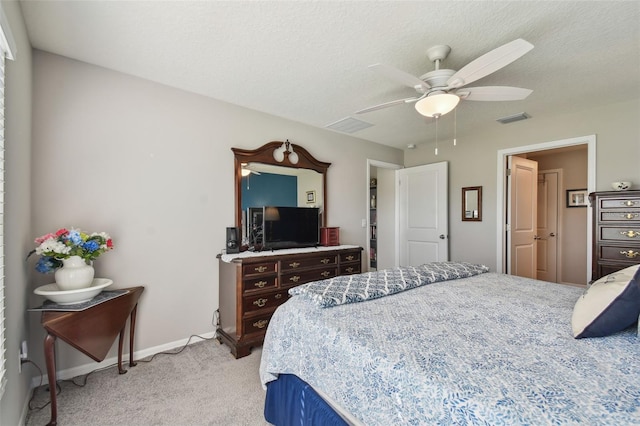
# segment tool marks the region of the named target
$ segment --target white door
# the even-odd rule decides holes
[[[397,192],[399,196],[399,233],[399,266],[415,266],[429,262],[438,261],[448,261],[448,162],[432,164],[402,169],[396,172]]]
[[[509,199],[507,215],[507,235],[509,251],[508,256],[509,274],[536,279],[537,268],[536,264],[537,254],[536,244],[537,220],[537,177],[538,171],[537,162],[520,157],[508,156],[508,164],[509,173],[507,180]]]
[[[552,282],[558,282],[558,264],[557,260],[558,254],[558,224],[559,208],[558,204],[560,171],[541,171],[538,175],[537,239],[537,279]]]

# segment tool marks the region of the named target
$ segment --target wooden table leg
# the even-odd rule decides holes
[[[125,330],[125,326],[123,326],[123,327],[120,331],[119,335],[118,350],[118,370],[119,374],[124,374],[128,371],[122,368],[122,363],[123,343],[123,339]]]
[[[130,354],[130,359],[129,366],[132,367],[138,365],[134,360],[134,337],[136,321],[137,307],[137,302],[136,304],[131,312],[130,319],[130,340],[129,344]]]
[[[130,352],[130,359],[129,366],[132,367],[138,365],[134,360],[134,339],[135,327],[137,308],[137,303],[132,310],[130,316],[130,340],[129,344]],[[123,341],[123,340],[125,330],[124,326],[119,335],[118,354],[118,368],[119,374],[124,374],[128,371],[122,368]]]
[[[44,348],[50,394],[51,406],[51,419],[47,426],[57,426],[57,410],[56,379],[55,356],[55,350],[54,345],[57,338],[53,335],[48,333],[45,339]]]

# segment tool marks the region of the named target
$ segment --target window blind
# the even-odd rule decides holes
[[[6,345],[5,312],[5,285],[4,226],[5,222],[4,209],[4,198],[5,166],[4,162],[5,144],[4,130],[5,126],[5,58],[14,59],[15,47],[15,43],[10,31],[6,17],[0,6],[0,399],[4,393],[7,380],[6,367]]]
[[[5,63],[4,51],[0,59],[0,364],[0,397],[3,395],[7,379],[6,376],[6,353],[5,324],[5,297],[4,292],[5,286],[4,279],[5,275],[4,266],[4,174],[4,153],[5,149],[4,128],[4,111]]]

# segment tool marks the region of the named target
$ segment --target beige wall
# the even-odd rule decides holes
[[[492,122],[485,128],[476,132],[458,135],[458,143],[455,147],[450,143],[439,142],[439,156],[434,156],[433,143],[420,145],[415,150],[405,150],[405,167],[445,161],[449,161],[449,217],[450,259],[484,263],[494,269],[496,265],[497,213],[496,209],[497,179],[497,152],[500,150],[596,134],[596,190],[610,190],[610,182],[622,180],[632,181],[640,188],[640,120],[640,99],[631,101],[557,114],[543,118],[534,117],[528,120],[504,125]],[[466,186],[483,186],[483,222],[462,222],[460,217],[461,201],[460,190]],[[461,113],[457,115],[458,123],[465,118]]]
[[[114,239],[116,249],[95,261],[96,276],[113,278],[115,287],[146,285],[138,311],[137,351],[188,339],[189,335],[213,332],[212,317],[218,306],[218,268],[216,256],[224,247],[226,227],[234,224],[233,147],[254,149],[270,141],[287,139],[304,147],[319,160],[333,163],[328,172],[327,192],[328,226],[339,226],[341,243],[366,246],[366,228],[361,226],[367,194],[364,190],[368,158],[389,162],[402,163],[402,151],[278,118],[40,51],[34,51],[33,199],[34,217],[32,233],[36,236],[64,226],[75,226],[87,231],[107,231]],[[59,345],[59,367],[63,370],[92,362],[64,345]],[[31,289],[52,280],[33,271],[29,285]],[[35,320],[31,328],[33,345],[40,344],[43,335]]]
[[[27,278],[27,273],[24,259],[31,247],[32,241],[30,221],[31,213],[31,126],[32,62],[31,51],[18,2],[4,0],[1,4],[17,46],[15,61],[6,61],[5,119],[5,173],[4,226],[5,286],[6,362],[8,383],[0,403],[0,425],[16,425],[22,423],[26,415],[30,376],[37,374],[37,370],[27,364],[23,368],[22,373],[18,373],[20,341],[28,339],[28,320],[32,317],[26,312],[31,291]],[[29,357],[42,348],[42,341],[38,341],[37,346],[29,345]]]

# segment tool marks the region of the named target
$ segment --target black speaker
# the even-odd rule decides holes
[[[240,250],[240,240],[239,229],[236,227],[226,227],[226,253],[238,253]]]

